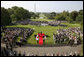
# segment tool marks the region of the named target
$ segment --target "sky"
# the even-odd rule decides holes
[[[33,12],[35,12],[35,3],[36,5],[36,12],[63,12],[65,9],[65,11],[69,11],[70,12],[75,10],[78,11],[82,9],[83,9],[83,1],[1,1],[1,7],[3,7],[7,9],[13,7],[14,6],[23,7],[23,8]]]

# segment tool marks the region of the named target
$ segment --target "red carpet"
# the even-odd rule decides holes
[[[44,33],[40,34],[42,33],[38,34],[39,36],[39,45],[43,45],[43,39]]]
[[[39,45],[43,45],[43,38],[41,36],[39,39]]]

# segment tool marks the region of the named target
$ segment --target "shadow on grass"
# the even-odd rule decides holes
[[[25,44],[21,46],[24,47],[57,47],[68,46],[75,47],[79,45],[82,45],[80,44],[76,45],[64,44],[52,44],[54,45],[49,44],[45,44],[41,45],[37,44]]]

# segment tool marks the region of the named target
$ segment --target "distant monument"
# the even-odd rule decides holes
[[[36,2],[34,5],[34,11],[36,14]]]

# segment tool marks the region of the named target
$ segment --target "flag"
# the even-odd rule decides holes
[[[39,40],[38,35],[36,36],[36,40]]]

